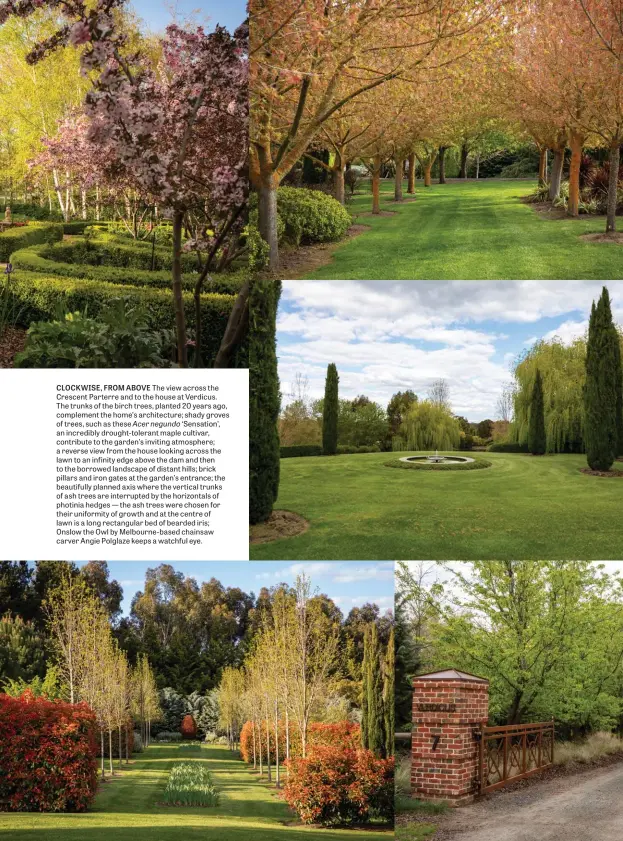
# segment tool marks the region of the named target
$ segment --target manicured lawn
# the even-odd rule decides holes
[[[153,745],[113,781],[102,786],[91,811],[84,814],[58,814],[0,813],[0,837],[9,841],[130,841],[185,841],[189,839],[208,841],[302,841],[309,839],[372,841],[380,836],[393,837],[393,832],[376,832],[360,830],[331,830],[286,826],[293,818],[287,806],[254,776],[243,763],[233,758],[228,749],[212,746],[203,746],[201,762],[205,761],[221,794],[221,805],[209,808],[183,808],[159,806],[170,767],[181,758],[177,746]],[[194,761],[184,755],[184,761]]]
[[[294,458],[281,460],[280,495],[275,507],[295,511],[310,521],[310,528],[305,534],[271,543],[250,546],[252,559],[360,559],[442,559],[620,559],[622,551],[623,478],[597,478],[578,472],[587,463],[583,455],[561,455],[537,457],[521,454],[486,453],[493,466],[484,470],[439,472],[389,468],[383,464],[394,456],[390,453]]]
[[[330,264],[317,269],[308,276],[314,279],[460,279],[623,279],[623,246],[615,243],[589,243],[578,238],[584,233],[605,231],[605,222],[602,218],[546,219],[538,215],[532,207],[519,200],[533,190],[534,184],[526,181],[489,180],[454,182],[425,188],[418,183],[416,201],[399,204],[381,203],[384,209],[397,210],[394,216],[360,217],[353,221],[370,225],[371,229],[337,247]],[[349,207],[355,217],[371,209],[371,196],[365,183]],[[381,185],[385,198],[393,198],[393,181]]]
[[[412,823],[400,824],[396,826],[395,837],[396,841],[424,841],[424,839],[430,839],[436,830],[435,826],[430,824]]]

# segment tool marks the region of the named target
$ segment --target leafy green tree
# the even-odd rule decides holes
[[[123,592],[122,588],[118,581],[109,579],[109,570],[106,561],[90,561],[80,568],[80,575],[86,583],[89,588],[98,598],[113,623],[120,617]]]
[[[27,561],[0,561],[0,615],[7,613],[16,614],[26,621],[32,619],[37,608],[36,602],[32,588],[32,570]]]
[[[545,426],[544,403],[541,373],[537,368],[532,393],[528,439],[528,449],[534,455],[543,455],[546,451],[546,437]]]
[[[418,401],[417,395],[412,390],[408,389],[403,392],[399,391],[392,395],[387,407],[387,416],[390,440],[393,436],[398,434],[405,415],[413,403]]]
[[[366,398],[363,401],[361,397],[354,401],[340,400],[339,403],[337,427],[339,432],[338,437],[338,445],[343,446],[355,447],[366,446],[380,446],[385,444],[387,429],[387,419],[385,411],[380,405]]]
[[[589,322],[586,361],[586,379],[584,387],[585,429],[585,441],[588,466],[594,470],[606,471],[610,469],[618,451],[618,440],[620,419],[617,415],[621,398],[621,358],[618,333],[613,322],[608,290],[604,287],[597,305],[593,304]]]
[[[281,289],[281,282],[265,278],[256,278],[253,282],[249,303],[250,320],[249,343],[250,411],[251,422],[249,443],[250,463],[250,520],[252,524],[266,521],[272,512],[279,488],[280,450],[278,431],[278,422],[280,407],[280,398],[276,348],[276,318]]]
[[[476,426],[475,434],[479,437],[486,440],[491,438],[493,430],[493,421],[489,419],[486,419],[479,422]]]
[[[328,455],[333,455],[337,452],[338,438],[338,413],[339,409],[338,392],[339,377],[335,363],[329,363],[327,370],[323,408],[322,437],[323,454]]]

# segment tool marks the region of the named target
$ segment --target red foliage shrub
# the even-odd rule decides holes
[[[17,699],[0,693],[0,807],[10,811],[85,811],[95,795],[97,784],[96,759],[96,738],[97,728],[95,714],[86,704],[71,704],[34,697],[29,690]]]
[[[197,726],[193,716],[189,714],[184,716],[183,720],[182,720],[180,729],[182,734],[185,738],[195,738],[197,734]]]
[[[302,821],[307,824],[318,823],[326,826],[364,822],[375,816],[392,822],[394,814],[394,759],[378,759],[370,750],[345,748],[333,745],[316,745],[306,759],[291,759],[290,764],[290,775],[283,789],[285,800],[297,813]]]
[[[360,724],[344,721],[335,724],[317,723],[310,724],[308,731],[308,752],[315,745],[333,745],[346,747],[354,749],[360,747]],[[243,726],[240,737],[241,755],[243,760],[249,763],[253,762],[254,751],[253,746],[253,722],[247,721]],[[290,721],[289,757],[301,756],[301,744],[298,728]],[[286,745],[285,722],[279,721],[279,749],[280,761],[286,757]],[[266,760],[267,753],[266,746],[266,721],[261,721],[262,759]],[[271,743],[271,762],[274,758],[274,750],[275,728],[274,721],[269,721],[268,726],[269,736]],[[255,754],[259,763],[259,737],[256,729],[255,738]]]

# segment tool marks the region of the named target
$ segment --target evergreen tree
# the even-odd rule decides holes
[[[395,720],[395,640],[394,629],[392,627],[384,659],[383,692],[384,726],[384,756],[391,756],[394,752]]]
[[[543,455],[546,451],[546,439],[544,409],[543,388],[541,374],[537,368],[532,393],[529,422],[528,441],[528,450],[534,455]]]
[[[278,419],[280,408],[280,397],[276,349],[276,318],[282,283],[266,278],[258,278],[253,281],[249,304],[250,320],[249,343],[250,409],[250,434],[249,438],[250,468],[250,520],[252,524],[266,521],[272,512],[279,488],[280,453],[278,431]]]
[[[381,649],[379,644],[377,624],[373,623],[367,627],[364,639],[364,656],[362,672],[362,717],[361,730],[362,746],[372,751],[379,756],[385,756],[383,702],[383,675],[380,667],[381,655]]]
[[[418,673],[420,665],[417,649],[413,637],[413,632],[408,622],[404,605],[397,602],[395,613],[395,711],[399,727],[410,725],[412,718],[413,688],[412,683],[414,675]]]
[[[323,453],[326,455],[333,455],[337,452],[338,432],[338,412],[339,408],[338,391],[338,387],[339,379],[336,366],[333,362],[328,365],[325,386],[325,394],[323,404],[323,416],[322,433]]]
[[[615,361],[616,390],[616,417],[617,439],[616,457],[623,456],[623,365],[621,355],[621,338],[619,333],[615,351],[616,363]]]
[[[621,379],[621,357],[618,333],[612,319],[609,295],[605,286],[597,305],[593,302],[589,324],[586,360],[586,379],[584,388],[585,440],[588,465],[591,469],[605,471],[610,469],[617,453],[619,428],[617,422],[620,403]]]

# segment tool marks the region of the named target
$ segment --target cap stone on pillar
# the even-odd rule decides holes
[[[411,785],[414,796],[424,800],[447,801],[451,806],[471,801],[479,789],[479,743],[476,737],[482,723],[488,720],[489,680],[453,669],[448,669],[414,677]]]

